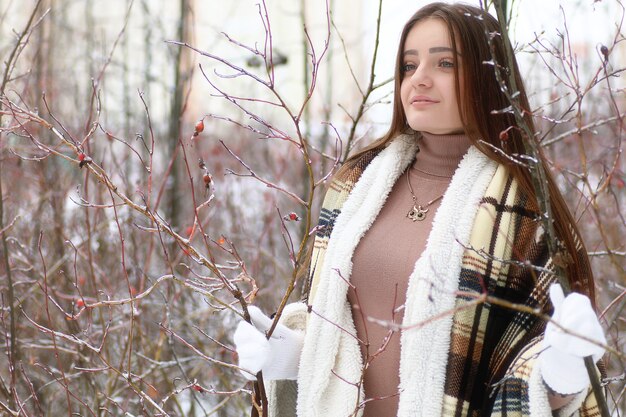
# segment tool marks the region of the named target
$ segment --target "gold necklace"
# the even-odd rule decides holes
[[[417,203],[417,199],[413,191],[410,181],[410,177],[409,172],[411,168],[409,167],[406,172],[407,182],[413,201],[413,206],[405,216],[414,221],[423,221],[426,217],[429,210],[428,207],[443,197],[443,194],[433,199],[427,203],[423,206]]]

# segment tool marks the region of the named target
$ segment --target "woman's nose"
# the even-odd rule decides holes
[[[421,65],[416,68],[414,72],[411,76],[411,83],[415,86],[426,87],[430,87],[432,84],[432,79],[428,73],[427,68],[423,65]]]

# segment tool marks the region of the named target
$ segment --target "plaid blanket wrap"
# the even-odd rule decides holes
[[[546,323],[535,315],[515,310],[501,303],[487,302],[479,298],[485,293],[505,302],[536,308],[550,314],[548,287],[555,279],[538,216],[504,166],[499,166],[472,146],[460,163],[437,211],[426,248],[409,279],[401,337],[399,417],[480,416],[535,417],[552,416],[545,387],[535,365]],[[306,330],[297,384],[274,384],[269,388],[271,416],[327,417],[360,416],[365,394],[361,386],[363,363],[349,304],[346,297],[354,249],[377,215],[396,180],[409,165],[416,151],[417,141],[414,136],[403,135],[396,138],[383,151],[366,153],[342,176],[333,180],[325,196],[312,256],[308,302],[289,305],[282,316],[286,325]],[[553,415],[600,416],[591,390],[582,393]]]

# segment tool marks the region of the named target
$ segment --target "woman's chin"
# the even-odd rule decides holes
[[[434,135],[456,135],[465,134],[464,128],[460,127],[453,127],[447,128],[443,127],[423,126],[417,126],[419,125],[413,126],[409,125],[412,130],[419,132],[428,133]]]

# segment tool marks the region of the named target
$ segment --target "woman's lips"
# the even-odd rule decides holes
[[[425,96],[419,95],[421,96],[415,96],[411,98],[410,104],[415,105],[423,105],[434,104],[438,103],[438,101],[427,96]]]

